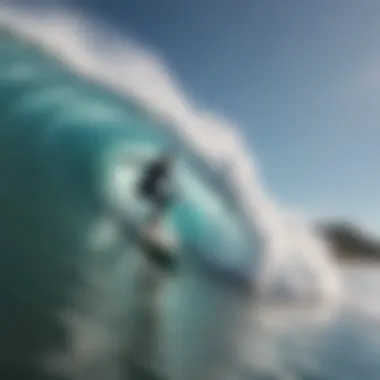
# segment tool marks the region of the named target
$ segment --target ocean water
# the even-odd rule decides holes
[[[177,170],[177,186],[186,207],[175,209],[168,216],[167,227],[185,246],[183,268],[180,276],[171,281],[159,299],[167,329],[159,341],[168,351],[170,380],[275,379],[301,379],[339,380],[380,378],[380,339],[378,290],[380,285],[378,268],[341,268],[333,259],[326,244],[315,235],[306,222],[276,202],[265,189],[252,158],[251,149],[243,144],[240,129],[191,103],[162,60],[126,36],[117,35],[94,20],[66,8],[0,8],[0,93],[1,127],[0,171],[5,180],[0,193],[1,219],[4,233],[0,240],[2,254],[0,294],[4,304],[0,324],[0,351],[4,363],[22,363],[26,366],[45,364],[67,374],[69,379],[118,379],[112,355],[127,336],[128,306],[135,301],[134,273],[139,270],[139,261],[122,253],[139,251],[132,239],[121,239],[109,214],[110,209],[126,214],[129,222],[138,228],[149,208],[137,200],[133,188],[143,163],[170,147],[175,147],[180,157]],[[74,290],[68,298],[66,289]]]

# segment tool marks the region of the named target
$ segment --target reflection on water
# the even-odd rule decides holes
[[[243,377],[249,379],[278,379],[321,380],[380,380],[380,312],[380,300],[377,296],[380,285],[380,268],[373,269],[361,268],[348,268],[345,273],[347,291],[341,305],[329,315],[319,318],[311,318],[314,312],[306,313],[272,311],[272,317],[264,316],[257,323],[261,344],[255,344],[252,357],[252,366]]]

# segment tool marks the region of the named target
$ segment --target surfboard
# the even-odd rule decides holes
[[[177,260],[179,252],[179,248],[174,239],[162,231],[158,235],[154,236],[144,231],[140,228],[125,220],[124,219],[121,223],[122,228],[127,235],[132,239],[141,247],[142,251],[147,258],[161,268],[169,272],[174,271],[177,265]]]
[[[147,256],[151,260],[155,263],[160,267],[166,270],[174,270],[177,262],[177,247],[175,247],[173,242],[169,242],[168,238],[162,231],[159,237],[155,236],[154,237],[150,236],[146,233],[138,233],[139,242],[142,249]]]

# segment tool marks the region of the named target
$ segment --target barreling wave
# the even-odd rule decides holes
[[[38,133],[43,133],[44,143],[53,144],[55,140],[64,141],[71,154],[78,161],[77,183],[87,187],[83,168],[87,159],[96,153],[105,139],[118,141],[122,134],[132,146],[148,140],[159,149],[174,145],[179,147],[197,175],[192,180],[192,190],[201,204],[222,202],[237,213],[263,242],[255,267],[251,274],[264,293],[292,299],[335,299],[339,293],[339,277],[325,243],[316,237],[308,225],[276,204],[263,187],[248,151],[235,128],[212,114],[199,109],[189,102],[173,77],[159,58],[135,42],[101,27],[84,15],[60,8],[35,11],[4,7],[0,13],[0,84],[2,123],[23,135],[23,139],[34,138],[30,125],[38,125]],[[85,151],[72,148],[71,134],[83,130],[83,138],[88,138],[87,128],[92,128],[91,139]],[[198,188],[206,182],[210,184],[217,199],[210,199]],[[252,252],[252,256],[258,255],[257,250]]]

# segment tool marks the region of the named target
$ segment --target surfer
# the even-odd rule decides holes
[[[138,188],[138,193],[144,198],[152,203],[154,207],[153,211],[147,222],[146,229],[147,234],[154,233],[152,234],[158,233],[158,238],[160,235],[160,223],[166,211],[172,204],[174,200],[171,180],[173,161],[174,157],[171,153],[167,153],[158,159],[149,164],[144,172]]]
[[[128,236],[128,239],[136,239],[136,243],[140,245],[145,256],[162,268],[172,270],[176,265],[176,240],[173,234],[162,226],[163,217],[175,200],[172,181],[171,180],[173,168],[174,155],[170,153],[166,153],[153,161],[146,162],[140,178],[135,189],[138,198],[145,200],[152,206],[147,218],[142,225],[137,226],[132,220],[128,220],[128,214],[124,215],[116,214],[124,233]]]

